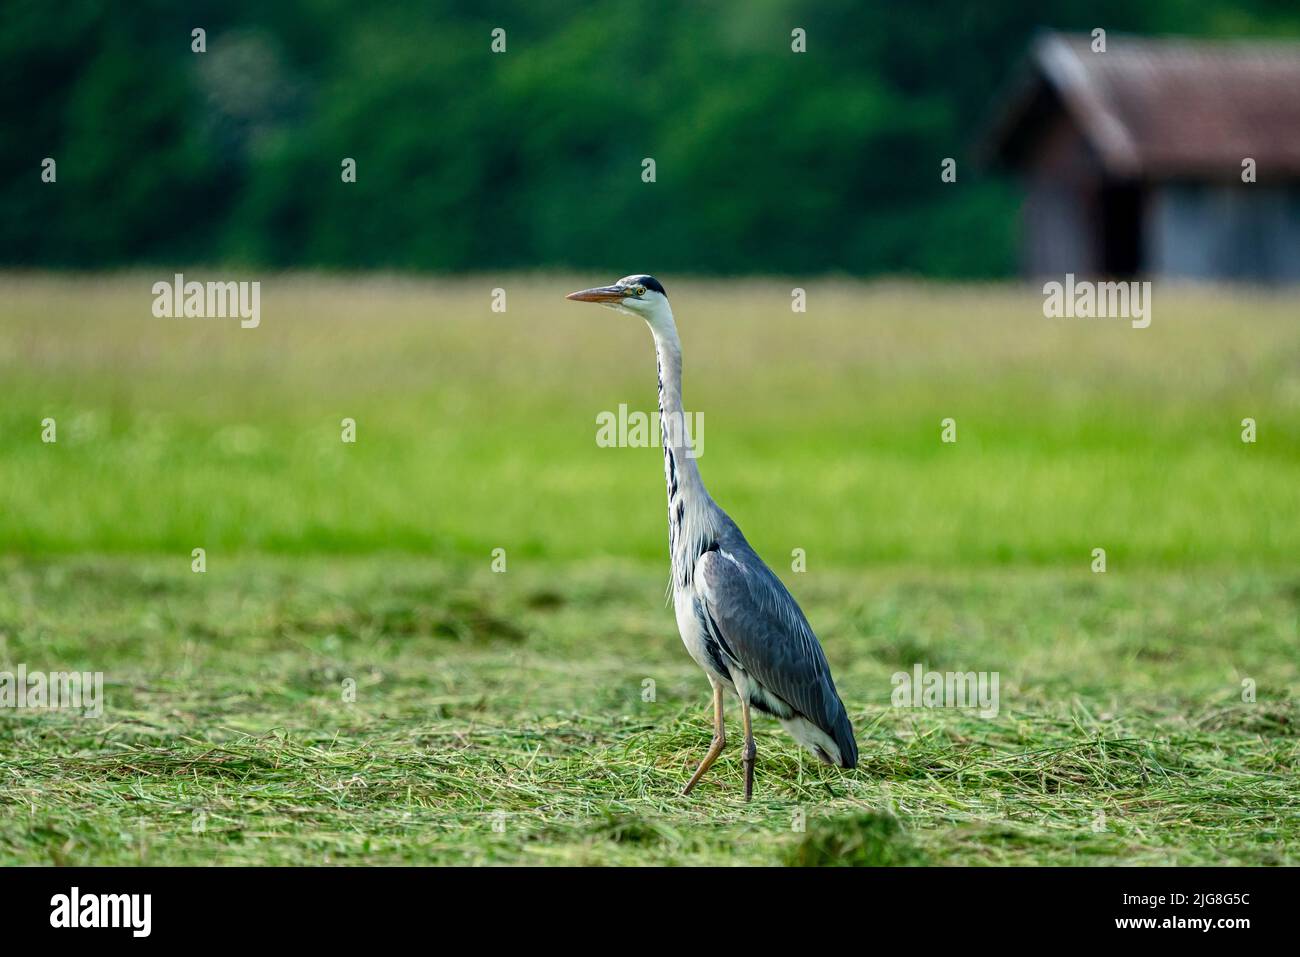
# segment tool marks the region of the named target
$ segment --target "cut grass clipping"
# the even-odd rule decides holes
[[[0,862],[75,864],[283,863],[846,864],[1295,863],[1300,814],[1296,724],[1296,580],[1271,574],[1094,576],[1087,572],[810,573],[800,581],[857,730],[862,762],[852,773],[826,767],[798,749],[773,721],[756,722],[759,759],[755,803],[743,803],[736,711],[728,710],[733,743],[690,798],[678,793],[710,740],[709,686],[679,645],[657,566],[600,563],[495,574],[402,560],[244,558],[197,576],[181,560],[10,560],[0,565],[4,661],[105,672],[105,716],[5,711],[0,722]],[[939,671],[978,663],[1000,673],[1000,709],[987,720],[973,710],[893,708],[891,676],[918,660]],[[1255,681],[1256,700],[1243,701],[1244,680]]]

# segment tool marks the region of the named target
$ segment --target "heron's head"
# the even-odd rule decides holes
[[[612,285],[592,288],[568,294],[567,299],[577,301],[598,303],[624,313],[642,317],[654,327],[663,322],[671,322],[671,312],[663,286],[652,276],[639,274],[624,277]]]

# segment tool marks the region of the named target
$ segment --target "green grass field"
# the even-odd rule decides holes
[[[822,767],[762,721],[756,801],[743,804],[737,740],[690,799],[677,794],[709,741],[708,684],[682,649],[665,599],[667,534],[658,449],[597,447],[598,412],[655,407],[650,336],[638,321],[563,301],[564,291],[614,277],[490,276],[452,281],[262,276],[262,324],[152,318],[151,274],[92,276],[0,276],[0,669],[103,671],[105,715],[0,710],[0,863],[1300,863],[1300,654],[1300,298],[1157,285],[1152,326],[1044,319],[1036,292],[1001,286],[666,280],[686,345],[686,404],[705,415],[704,479],[799,599],[822,640],[858,733],[862,764],[852,773]],[[998,672],[1000,713],[891,707],[891,675],[919,663],[933,670]],[[791,286],[808,288],[808,313],[789,311]],[[506,288],[508,312],[491,312],[491,288]],[[939,442],[944,417],[957,420],[958,442]],[[357,443],[340,442],[342,418],[357,420]],[[1258,442],[1240,441],[1242,418],[1258,421]],[[1090,572],[1093,548],[1107,550],[1106,574]],[[207,573],[190,572],[195,547],[207,550]],[[57,421],[57,443],[41,442],[43,419]],[[791,550],[805,550],[807,571],[791,571]],[[505,549],[507,572],[492,572],[493,549]]]

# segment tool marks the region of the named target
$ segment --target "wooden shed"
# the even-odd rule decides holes
[[[1300,43],[1155,39],[1110,35],[1104,52],[1094,52],[1092,37],[1049,33],[1038,37],[1018,78],[998,105],[984,145],[985,158],[1017,172],[1023,181],[1022,270],[1028,276],[1077,275],[1166,277],[1282,282],[1300,282]]]

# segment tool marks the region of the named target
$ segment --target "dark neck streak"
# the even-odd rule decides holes
[[[689,439],[681,395],[681,376],[682,366],[680,344],[675,334],[655,331],[656,342],[661,442],[663,446],[668,505],[670,551],[674,583],[684,587],[690,584],[696,559],[710,543],[711,529],[707,524],[709,498],[701,480],[695,460],[687,451]]]

